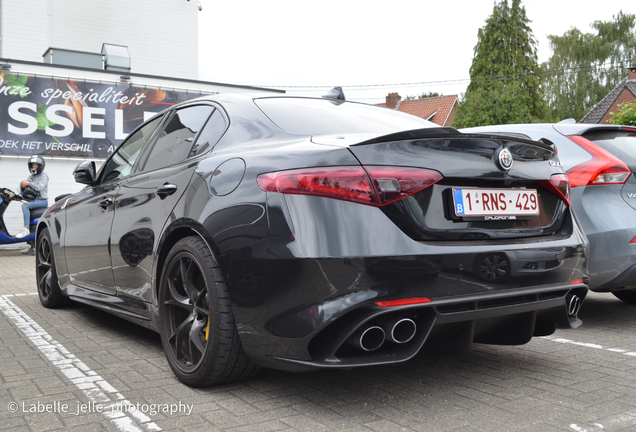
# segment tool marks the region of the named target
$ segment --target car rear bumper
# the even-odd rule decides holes
[[[514,345],[525,344],[534,336],[545,336],[553,333],[556,328],[575,328],[582,324],[576,315],[587,292],[585,285],[569,286],[519,290],[513,293],[485,294],[457,299],[440,299],[425,305],[396,307],[389,310],[373,305],[360,308],[355,313],[335,321],[317,334],[309,343],[307,348],[312,360],[306,360],[274,355],[269,356],[269,360],[282,362],[302,368],[340,368],[399,363],[409,360],[419,352],[439,356],[454,356],[467,354],[475,343]],[[366,331],[380,327],[385,332],[381,343],[371,340],[373,350],[363,346],[361,341]],[[413,323],[409,334],[396,341],[391,335],[405,319]]]
[[[241,341],[246,352],[256,363],[267,367],[290,370],[300,370],[321,367],[347,367],[404,362],[420,351],[445,355],[464,354],[473,343],[524,344],[534,336],[552,334],[557,327],[577,327],[580,323],[575,312],[567,314],[573,300],[580,306],[587,292],[588,275],[586,267],[587,241],[576,224],[569,235],[511,240],[485,240],[454,242],[418,242],[409,238],[392,224],[377,208],[363,208],[357,220],[349,219],[328,225],[312,226],[309,218],[286,216],[293,221],[287,222],[269,208],[270,230],[268,237],[218,258],[225,277]],[[479,274],[479,264],[492,255],[505,256],[508,261],[507,277],[490,279]],[[407,342],[399,343],[385,339],[391,330],[386,323],[406,318],[409,327],[417,329]],[[374,329],[380,346],[369,351],[354,341],[369,327],[381,327],[384,334]],[[375,302],[424,297],[431,300],[427,303],[389,308],[378,306]],[[346,213],[341,207],[353,204],[328,200],[332,214]],[[527,263],[541,263],[536,269]],[[546,261],[558,261],[546,266]]]
[[[600,286],[595,287],[592,291],[599,292],[610,292],[618,290],[623,287],[632,286],[636,286],[636,264],[629,267],[620,273],[619,275]]]
[[[601,292],[607,292],[620,287],[636,285],[636,244],[630,244],[629,241],[636,236],[636,227],[633,228],[599,232],[588,236],[590,244],[590,256],[588,261],[590,274],[590,290]]]
[[[245,352],[257,363],[266,367],[289,370],[304,370],[319,367],[348,367],[405,362],[420,351],[437,355],[458,355],[468,353],[473,343],[513,345],[526,344],[532,337],[552,334],[556,328],[575,328],[582,324],[576,314],[587,293],[583,251],[579,249],[563,260],[563,265],[550,272],[543,272],[533,276],[513,277],[502,283],[487,283],[474,276],[446,271],[440,266],[437,273],[431,273],[432,261],[443,262],[444,257],[427,258],[421,257],[410,262],[414,265],[424,262],[419,273],[413,266],[407,271],[386,267],[386,259],[340,258],[260,261],[224,260],[231,270],[227,279],[238,329]],[[385,325],[385,321],[394,322],[408,319],[415,330],[404,343],[397,343],[389,338],[394,324]],[[376,327],[383,328],[378,347],[364,347],[360,342],[363,332]],[[427,303],[383,308],[377,302],[399,299],[423,299]],[[381,266],[375,268],[370,265],[379,262]],[[401,269],[405,261],[398,260]],[[570,275],[580,276],[571,280]]]

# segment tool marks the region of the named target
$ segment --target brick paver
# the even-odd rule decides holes
[[[514,347],[476,345],[470,354],[461,358],[446,359],[419,357],[403,365],[349,370],[329,370],[295,374],[265,369],[256,379],[223,386],[200,389],[187,388],[175,379],[164,357],[159,335],[84,305],[74,304],[65,309],[51,310],[42,308],[35,292],[34,257],[20,254],[18,250],[0,249],[0,296],[11,302],[45,331],[49,336],[133,405],[187,404],[192,406],[192,413],[145,412],[148,420],[122,426],[98,412],[37,413],[28,411],[39,404],[66,404],[72,409],[89,402],[87,395],[27,337],[11,318],[0,312],[0,430],[23,431],[73,430],[82,431],[149,430],[148,424],[164,430],[195,431],[397,431],[621,431],[636,430],[636,306],[627,305],[608,294],[590,294],[580,314],[585,326],[575,330],[560,330],[549,338],[536,338],[526,345]],[[10,403],[19,403],[19,412],[9,412]]]

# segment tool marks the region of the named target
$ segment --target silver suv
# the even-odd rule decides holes
[[[589,271],[590,275],[590,290],[600,292],[611,292],[618,298],[628,303],[636,304],[636,178],[632,173],[636,168],[636,127],[594,124],[557,123],[553,124],[520,124],[489,126],[461,129],[465,133],[486,133],[524,138],[551,143],[556,146],[559,158],[570,181],[572,189],[572,206],[590,243]]]

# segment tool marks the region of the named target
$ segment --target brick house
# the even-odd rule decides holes
[[[611,118],[610,113],[613,112],[615,113],[619,111],[618,105],[636,101],[636,67],[632,67],[628,69],[628,76],[624,79],[604,98],[591,109],[578,123],[609,123]]]
[[[450,126],[455,116],[458,99],[458,95],[428,97],[424,98],[408,100],[402,100],[400,94],[396,93],[389,93],[386,97],[386,102],[377,105],[397,110],[403,112],[428,120],[441,126]]]

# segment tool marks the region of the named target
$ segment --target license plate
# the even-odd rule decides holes
[[[538,196],[537,191],[533,189],[493,189],[471,188],[453,188],[453,194],[454,208],[456,216],[512,216],[517,215],[526,216],[539,215]]]

